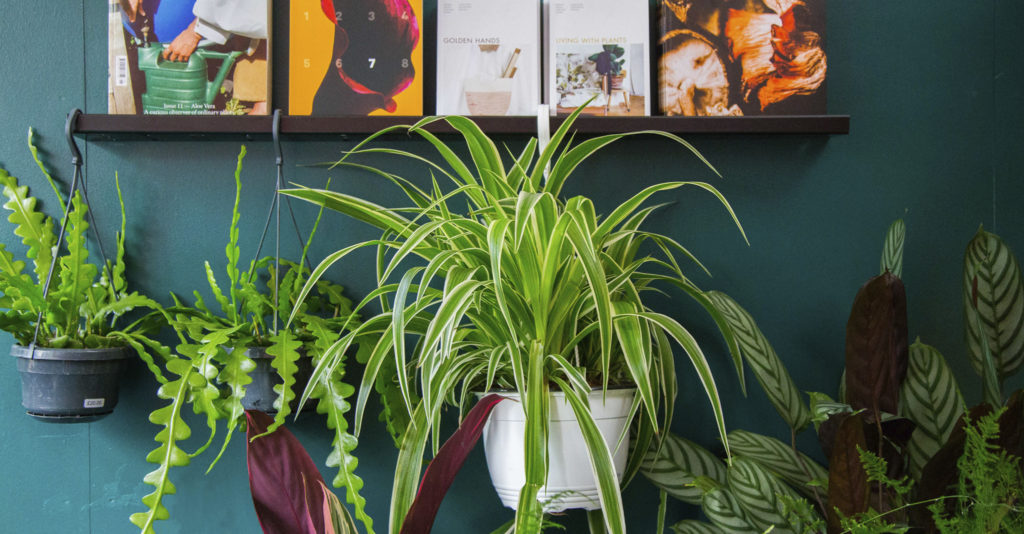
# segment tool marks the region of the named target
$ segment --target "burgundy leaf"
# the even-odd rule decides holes
[[[429,534],[442,501],[458,472],[481,435],[484,426],[492,410],[505,397],[495,394],[490,394],[483,398],[472,408],[453,435],[448,439],[428,465],[415,498],[406,516],[401,529],[401,534]]]
[[[247,460],[251,491],[255,509],[264,534],[324,534],[323,502],[325,497],[322,488],[323,480],[316,466],[298,440],[285,427],[280,427],[274,432],[254,440],[252,438],[264,433],[274,419],[261,411],[247,410]]]
[[[866,441],[864,433],[864,417],[859,414],[843,414],[836,431],[829,463],[828,506],[828,532],[832,533],[841,531],[836,510],[848,517],[868,510],[869,486],[866,473],[861,462],[858,447],[866,449]]]
[[[905,290],[901,279],[887,272],[870,280],[859,290],[855,299],[847,325],[846,340],[846,400],[855,409],[868,409],[877,417],[878,412],[897,413],[900,387],[906,374],[908,362],[908,338]]]

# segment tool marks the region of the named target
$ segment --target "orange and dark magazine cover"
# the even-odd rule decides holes
[[[291,0],[289,12],[288,114],[295,115],[335,116],[354,115],[404,115],[415,116],[423,114],[423,67],[422,0]]]

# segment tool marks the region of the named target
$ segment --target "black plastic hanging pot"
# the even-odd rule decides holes
[[[78,349],[30,348],[14,344],[11,349],[11,355],[16,358],[22,384],[22,403],[28,414],[37,420],[60,423],[92,422],[110,414],[118,402],[119,377],[130,354],[125,348]]]
[[[256,366],[248,375],[253,381],[246,386],[246,393],[242,401],[243,406],[248,410],[258,410],[270,414],[277,413],[274,403],[277,398],[277,393],[273,390],[274,386],[282,383],[282,379],[271,364],[274,356],[266,353],[267,347],[248,347],[245,352],[246,356],[254,361]],[[293,411],[297,406],[299,398],[309,380],[312,373],[311,363],[304,350],[299,349],[300,357],[296,363],[298,369],[294,376],[296,381],[293,387],[296,397],[290,404]],[[309,409],[315,403],[307,403],[304,409]]]

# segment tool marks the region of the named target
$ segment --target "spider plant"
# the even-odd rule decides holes
[[[640,229],[655,207],[643,205],[654,194],[689,186],[713,194],[744,233],[724,195],[708,183],[677,181],[649,186],[601,218],[588,197],[561,198],[563,185],[580,163],[608,144],[629,135],[644,133],[665,137],[681,145],[710,167],[693,147],[677,136],[662,132],[638,132],[597,137],[574,145],[566,138],[579,109],[566,120],[542,150],[532,138],[522,152],[504,161],[497,146],[472,120],[455,116],[426,118],[413,125],[389,127],[367,138],[335,164],[369,171],[396,184],[413,205],[392,209],[335,191],[297,188],[285,192],[376,226],[384,232],[381,238],[351,245],[327,257],[313,271],[299,297],[300,301],[329,267],[362,247],[376,247],[378,287],[354,308],[358,310],[377,299],[384,310],[348,332],[326,353],[313,375],[329,374],[357,337],[375,335],[375,344],[367,357],[354,412],[357,435],[371,392],[380,389],[400,450],[390,510],[390,532],[398,533],[417,489],[423,453],[429,440],[438,449],[442,406],[457,405],[464,414],[475,393],[501,387],[519,392],[526,415],[526,472],[515,520],[516,532],[540,532],[544,507],[536,498],[546,479],[549,391],[564,391],[586,440],[608,532],[626,531],[619,484],[609,451],[592,418],[586,398],[591,391],[632,385],[637,391],[630,415],[638,444],[624,474],[627,481],[637,472],[644,449],[671,424],[676,388],[672,340],[681,347],[694,366],[711,404],[721,439],[727,441],[717,387],[700,344],[681,322],[648,306],[644,296],[658,285],[676,286],[711,314],[736,358],[734,335],[706,296],[684,273],[677,258],[697,259],[671,237]],[[370,154],[396,155],[421,163],[432,176],[426,188],[380,169],[353,162],[352,158]],[[444,164],[405,151],[365,146],[378,136],[403,130],[424,138],[436,149]],[[470,163],[425,127],[441,119],[456,130],[469,148]],[[446,192],[436,177],[452,182]]]

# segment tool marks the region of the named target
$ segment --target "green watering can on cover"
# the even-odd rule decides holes
[[[243,51],[234,51],[227,53],[210,51],[202,48],[197,48],[186,63],[166,60],[161,57],[164,47],[157,45],[138,47],[139,67],[145,74],[146,84],[146,92],[142,94],[143,111],[147,114],[192,114],[209,112],[216,96],[233,63]],[[207,79],[207,59],[218,59],[224,61],[212,82]]]

